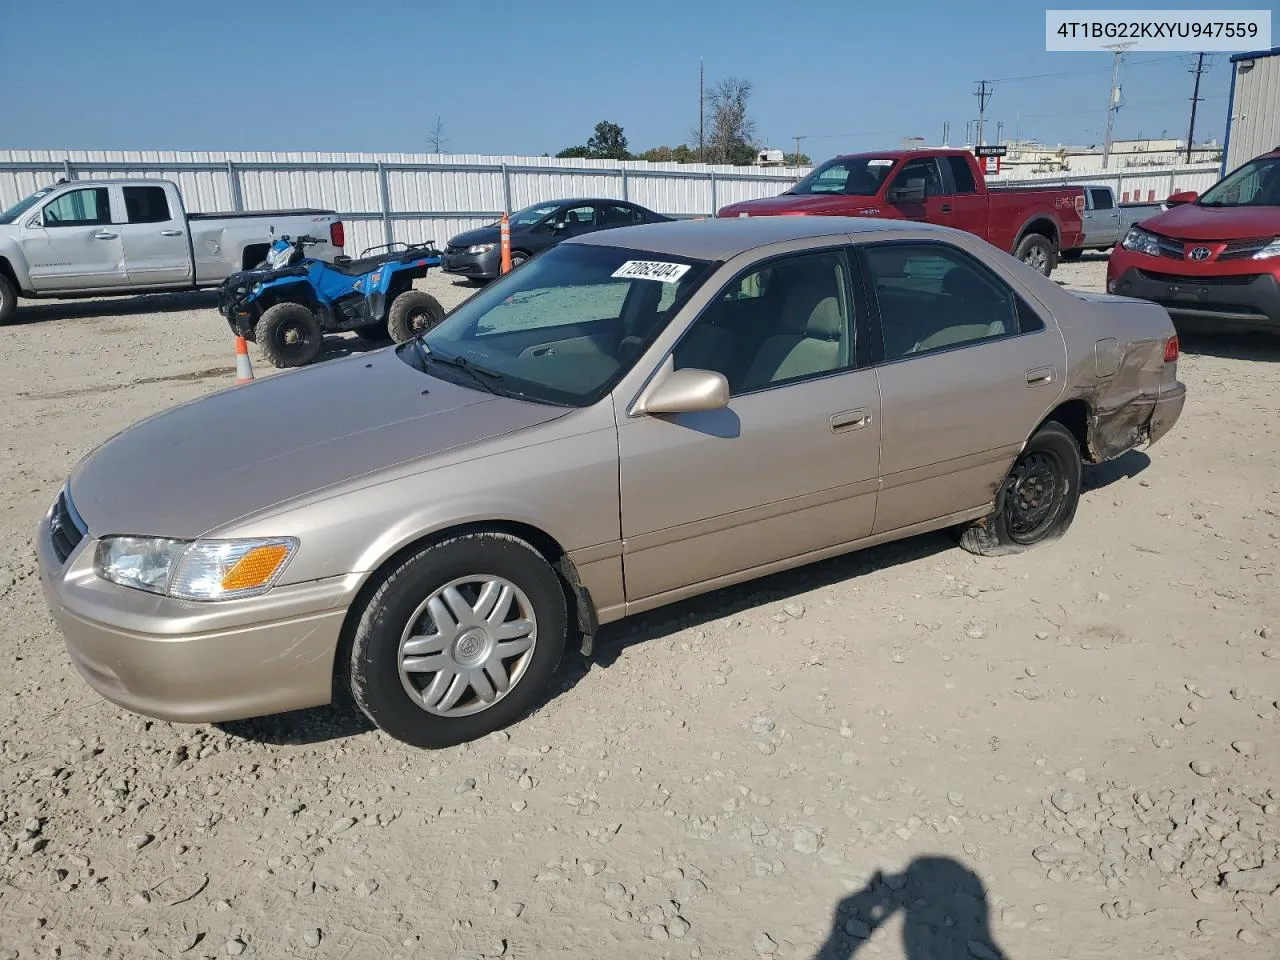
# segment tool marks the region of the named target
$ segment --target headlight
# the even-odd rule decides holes
[[[1280,256],[1280,237],[1277,237],[1264,247],[1253,255],[1252,259],[1267,259]]]
[[[469,254],[478,255],[487,253],[493,250],[496,245],[492,243],[487,244],[481,244],[468,247],[467,252]]]
[[[104,579],[129,587],[179,599],[205,601],[248,597],[264,593],[274,585],[299,545],[295,538],[184,541],[171,539],[122,536],[105,538],[98,544],[95,560],[95,571]]]
[[[1136,226],[1132,226],[1126,234],[1121,245],[1127,250],[1143,253],[1152,256],[1158,256],[1160,252],[1156,236]]]

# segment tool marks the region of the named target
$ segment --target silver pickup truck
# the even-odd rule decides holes
[[[187,213],[177,186],[169,180],[134,178],[60,181],[31,195],[0,214],[0,324],[15,313],[18,297],[66,299],[216,287],[231,274],[257,265],[264,259],[273,236],[309,234],[325,241],[307,254],[329,261],[344,252],[344,225],[335,211],[302,209],[222,213]]]
[[[1111,186],[1089,185],[1084,188],[1085,208],[1082,214],[1085,243],[1080,247],[1060,251],[1061,260],[1075,260],[1086,250],[1104,251],[1118,244],[1133,225],[1160,212],[1163,206],[1159,203],[1117,203]]]

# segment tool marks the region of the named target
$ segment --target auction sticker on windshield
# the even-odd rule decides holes
[[[623,263],[611,276],[615,278],[642,279],[655,280],[666,283],[676,283],[689,269],[689,265],[669,262],[647,261],[637,261],[633,260]]]

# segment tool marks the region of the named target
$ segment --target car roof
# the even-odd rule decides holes
[[[536,202],[526,205],[526,209],[530,207],[551,206],[559,206],[601,203],[599,204],[614,203],[623,204],[631,206],[641,206],[633,201],[606,197],[575,197],[577,198],[556,199]]]
[[[882,232],[914,232],[924,236],[945,237],[955,232],[947,228],[913,221],[884,219],[824,216],[766,216],[762,217],[733,217],[702,220],[677,220],[671,222],[620,227],[572,238],[567,243],[634,248],[705,260],[724,260],[756,248],[792,240],[854,234],[871,235]]]

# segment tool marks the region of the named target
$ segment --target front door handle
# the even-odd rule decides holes
[[[947,203],[943,203],[940,208],[941,212],[945,214],[952,212],[951,204]]]
[[[1030,386],[1036,386],[1050,383],[1054,381],[1055,369],[1052,365],[1028,370],[1026,373],[1026,383]]]
[[[119,234],[105,231],[101,231],[93,235],[95,239],[106,240],[116,239]]]
[[[172,229],[161,230],[161,235],[167,237],[178,237],[183,236],[183,231]]]
[[[857,429],[867,426],[871,421],[871,416],[869,410],[865,408],[859,408],[854,410],[844,411],[831,416],[831,428],[834,432]]]

